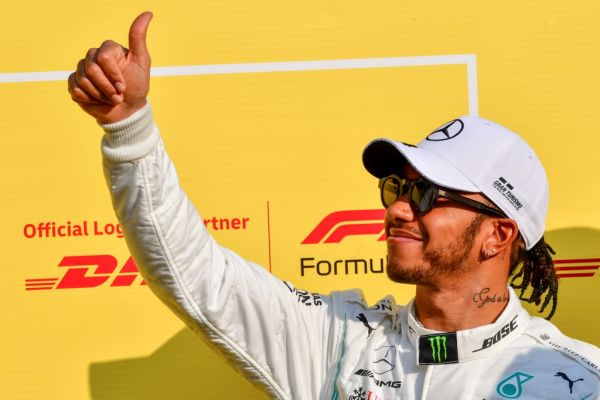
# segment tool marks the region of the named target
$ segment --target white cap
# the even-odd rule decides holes
[[[368,144],[363,153],[363,164],[370,173],[379,178],[399,173],[405,161],[409,162],[421,175],[440,186],[458,191],[482,193],[486,196],[511,219],[515,220],[528,250],[532,248],[543,236],[549,199],[548,181],[543,166],[531,147],[517,134],[494,122],[475,116],[464,116],[444,124],[415,146],[383,138],[377,139]]]

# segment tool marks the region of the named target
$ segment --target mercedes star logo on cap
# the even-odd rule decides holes
[[[442,126],[427,136],[426,140],[431,141],[443,141],[451,139],[457,136],[464,130],[464,123],[460,119],[456,119]]]

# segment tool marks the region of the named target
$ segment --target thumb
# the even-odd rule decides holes
[[[138,56],[148,56],[148,50],[146,44],[146,35],[150,22],[154,15],[148,11],[141,14],[135,19],[130,28],[129,33],[129,50],[133,55]]]

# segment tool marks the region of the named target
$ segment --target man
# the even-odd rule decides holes
[[[150,59],[144,38],[152,15],[144,12],[131,25],[128,50],[110,40],[89,52],[69,78],[69,90],[73,99],[106,130],[102,145],[105,173],[115,209],[132,253],[151,289],[191,327],[219,348],[240,369],[274,398],[293,399],[600,399],[600,351],[593,346],[566,337],[544,319],[530,317],[507,282],[510,271],[520,266],[520,297],[545,307],[552,303],[549,318],[556,306],[556,280],[548,247],[542,237],[548,200],[546,176],[538,159],[521,137],[490,121],[469,116],[450,121],[415,146],[379,138],[366,147],[362,159],[368,171],[380,179],[381,200],[385,206],[389,277],[394,281],[416,284],[416,298],[406,306],[397,306],[390,295],[369,308],[358,290],[331,293],[327,296],[314,295],[310,306],[296,300],[303,292],[217,244],[208,233],[196,211],[180,187],[173,166],[164,149],[148,103]]]

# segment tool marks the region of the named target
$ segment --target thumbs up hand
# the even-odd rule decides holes
[[[116,42],[110,40],[104,41],[99,48],[93,48],[88,51],[85,58],[79,61],[76,71],[71,74],[68,79],[68,89],[72,99],[87,113],[101,123],[113,123],[126,118],[140,109],[146,104],[146,98],[149,91],[149,84],[151,60],[146,44],[146,35],[149,24],[153,16],[151,12],[144,12],[135,19],[130,28],[129,35],[129,49],[125,48]]]

